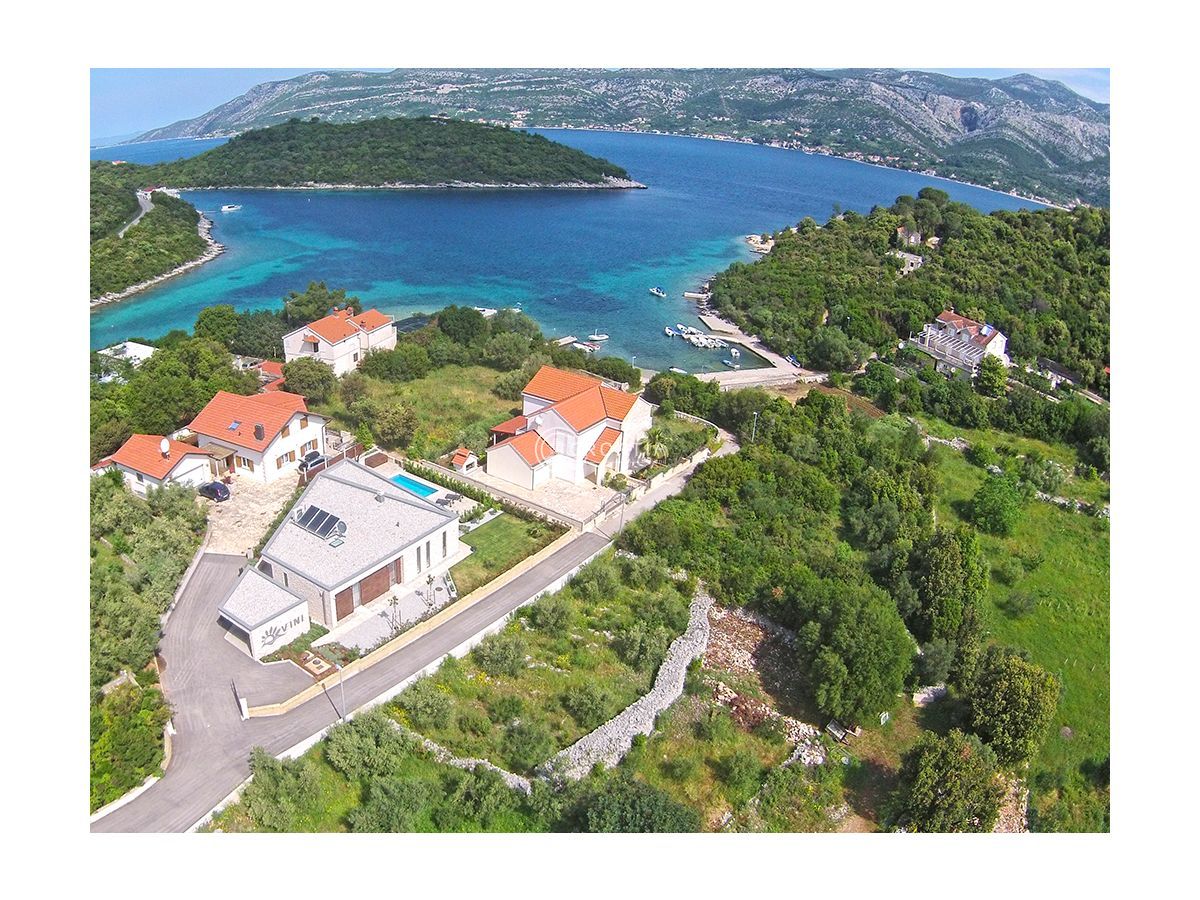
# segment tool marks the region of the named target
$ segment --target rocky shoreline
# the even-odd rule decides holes
[[[90,307],[93,308],[125,299],[139,292],[178,275],[196,268],[214,259],[226,250],[225,246],[216,241],[211,235],[213,222],[201,214],[197,228],[198,233],[207,245],[206,251],[199,256],[165,273],[126,288],[118,292],[111,292],[90,300]]]

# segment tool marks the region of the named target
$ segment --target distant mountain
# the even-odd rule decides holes
[[[1065,203],[1084,202],[1106,206],[1109,192],[1109,106],[1081,97],[1060,83],[1023,74],[995,80],[886,69],[809,70],[805,69],[637,69],[397,70],[388,73],[314,72],[285,81],[265,83],[203,115],[145,133],[138,140],[223,136],[297,117],[349,123],[383,116],[434,115],[527,127],[596,127],[722,137],[806,149],[941,175]]]

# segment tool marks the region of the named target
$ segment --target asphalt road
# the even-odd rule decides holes
[[[216,607],[236,578],[245,558],[210,554],[204,555],[165,629],[161,652],[165,664],[162,683],[175,711],[172,759],[162,779],[135,799],[91,824],[92,832],[175,832],[188,830],[249,776],[248,758],[252,747],[261,746],[275,756],[336,722],[342,695],[336,679],[326,680],[328,691],[283,716],[241,720],[234,695],[235,680],[242,695],[253,682],[256,698],[265,691],[283,700],[311,682],[293,666],[261,666],[227,642],[216,620]],[[417,672],[544,589],[608,543],[607,535],[587,532],[483,600],[395,654],[344,682],[345,705],[353,711]]]

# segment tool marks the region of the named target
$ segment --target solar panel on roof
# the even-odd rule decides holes
[[[324,538],[328,537],[341,520],[337,516],[329,515],[325,521],[317,528],[315,532],[319,537]]]
[[[299,524],[303,527],[307,528],[315,516],[321,511],[318,507],[310,506],[304,513],[299,520]]]
[[[316,534],[318,530],[323,522],[330,517],[330,514],[322,510],[318,510],[318,514],[307,526],[309,530]]]

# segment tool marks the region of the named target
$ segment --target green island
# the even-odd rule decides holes
[[[471,186],[609,188],[641,187],[622,168],[541,136],[497,126],[425,117],[406,119],[381,118],[349,125],[295,120],[247,132],[196,157],[152,165],[96,161],[91,164],[91,298],[117,294],[200,258],[208,244],[197,230],[199,215],[191,204],[158,190],[152,193],[153,208],[121,236],[118,232],[138,214],[137,191],[162,185],[172,189],[227,187],[296,188],[317,186],[370,187]]]
[[[759,334],[773,348],[814,369],[853,371],[873,352],[886,352],[946,308],[993,325],[1008,336],[1009,355],[1020,361],[1049,357],[1079,375],[1080,383],[1106,393],[1109,356],[1109,210],[1080,207],[1073,210],[999,211],[984,215],[935,188],[922,188],[917,197],[901,196],[890,208],[876,207],[866,217],[850,211],[836,214],[823,227],[810,218],[775,235],[772,252],[754,263],[736,263],[712,281],[712,307],[751,333]],[[898,250],[922,255],[921,266],[903,275]],[[905,245],[901,233],[936,239],[937,247]]]

